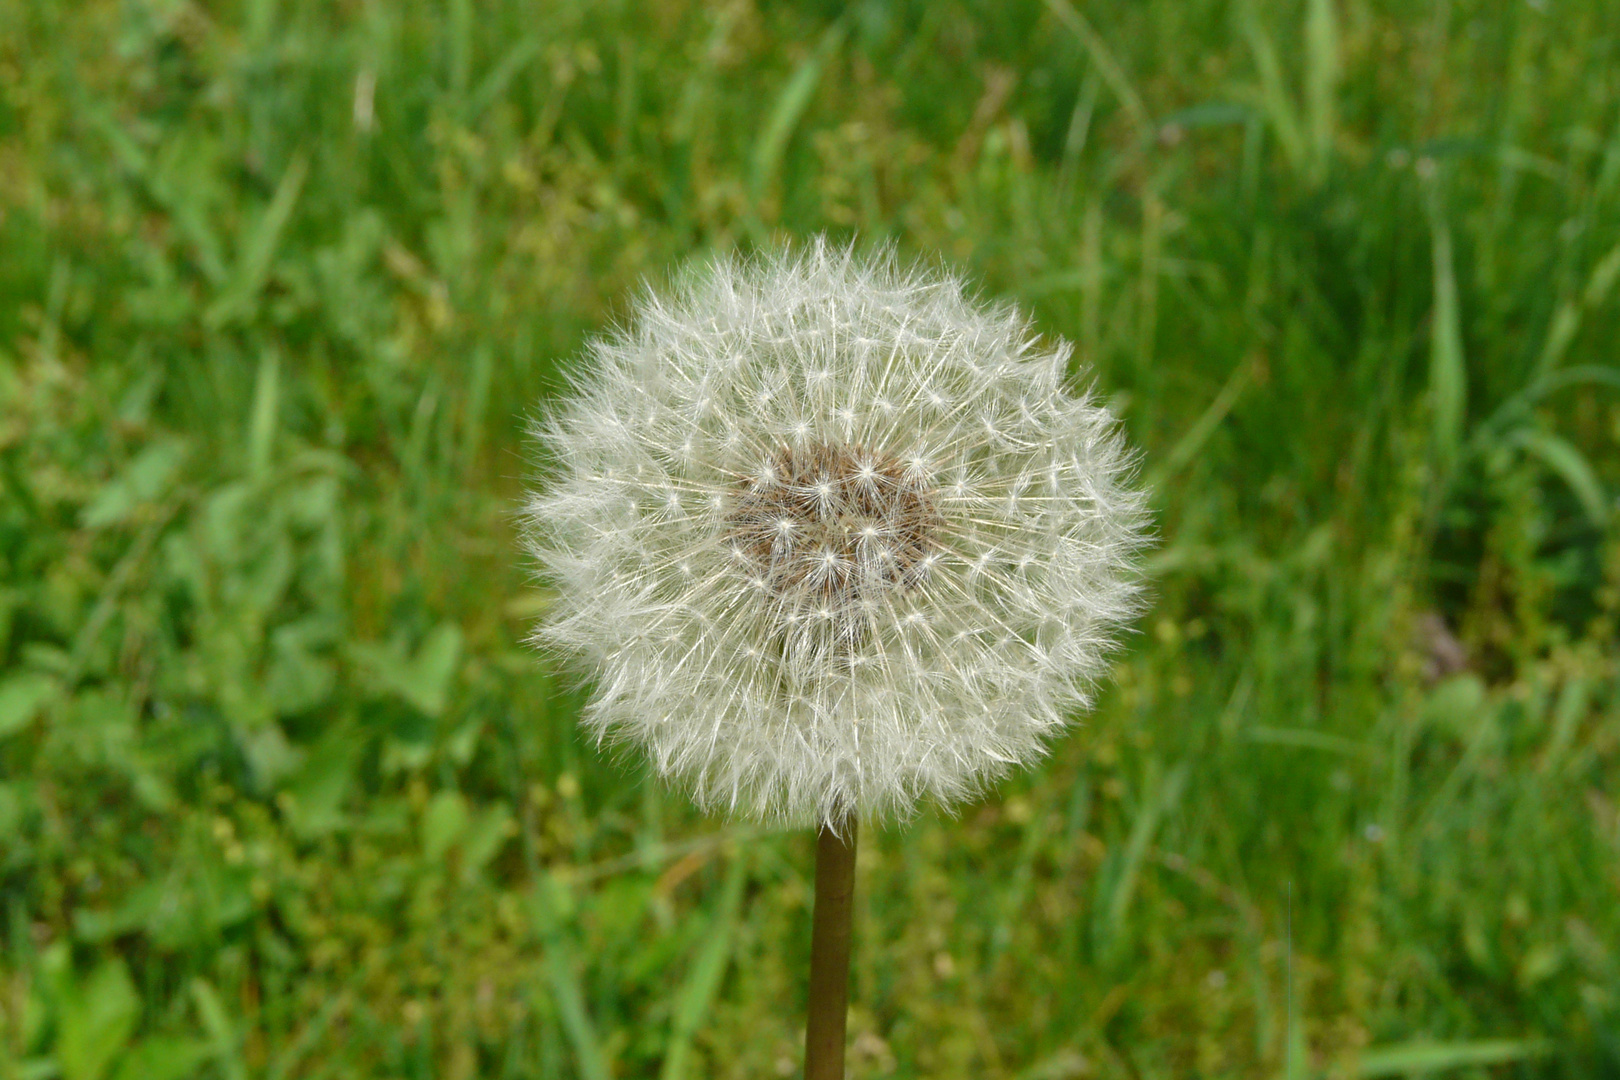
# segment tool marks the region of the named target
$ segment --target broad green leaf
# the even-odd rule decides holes
[[[261,790],[273,789],[287,776],[295,771],[303,758],[304,752],[289,742],[279,723],[273,721],[260,724],[238,735],[238,744],[252,772],[252,777]]]
[[[449,790],[436,793],[429,801],[423,813],[422,826],[423,860],[430,864],[438,864],[461,836],[469,821],[469,814],[465,800],[458,791]]]
[[[182,439],[170,438],[157,441],[147,446],[130,461],[121,472],[100,489],[80,514],[80,524],[86,528],[102,528],[125,521],[141,506],[157,501],[169,491],[189,452],[187,444]]]
[[[429,717],[437,717],[443,712],[460,659],[462,640],[460,627],[446,621],[430,631],[413,656],[403,657],[398,649],[367,643],[354,643],[349,646],[350,654],[366,668],[377,688],[396,695]]]
[[[109,909],[81,908],[73,916],[75,939],[87,944],[95,944],[145,927],[165,901],[171,899],[167,885],[161,881],[153,881],[135,887],[116,906]]]
[[[330,698],[337,685],[337,672],[330,661],[316,654],[304,645],[297,634],[286,632],[288,628],[282,627],[272,634],[269,664],[265,679],[265,691],[275,712],[282,716],[301,714],[317,708]]]
[[[326,731],[309,749],[301,769],[288,783],[280,804],[294,831],[300,838],[308,839],[331,832],[344,824],[342,805],[350,790],[359,756],[364,748],[363,737],[350,726],[334,726]]]
[[[324,472],[294,486],[290,487],[280,496],[280,500],[291,521],[306,529],[312,529],[328,523],[336,513],[342,486],[337,477]],[[329,468],[329,463],[317,462],[315,468]]]
[[[1464,672],[1440,682],[1431,692],[1422,709],[1422,718],[1425,726],[1438,729],[1450,737],[1462,740],[1469,738],[1477,729],[1488,708],[1485,684],[1474,673]]]
[[[61,1068],[63,1080],[100,1080],[121,1053],[134,1029],[140,1008],[140,1000],[123,960],[117,957],[103,961],[80,986],[75,987],[60,1004],[55,1056]]]
[[[464,877],[469,879],[478,874],[489,861],[498,853],[509,838],[516,833],[515,822],[509,809],[503,804],[496,804],[475,817],[465,832],[462,841],[462,861],[461,870]]]
[[[411,663],[406,679],[400,688],[408,700],[423,712],[436,717],[444,711],[451,685],[459,665],[462,647],[462,632],[456,624],[445,622],[434,628],[422,643]]]
[[[0,780],[0,836],[13,836],[20,826],[26,808],[32,800],[29,788],[25,787],[26,781],[10,781]]]
[[[26,727],[45,705],[57,696],[60,688],[56,679],[48,674],[34,672],[20,672],[0,679],[0,738]]]
[[[188,1080],[210,1054],[209,1044],[198,1040],[155,1037],[139,1042],[123,1059],[114,1075],[116,1080]]]

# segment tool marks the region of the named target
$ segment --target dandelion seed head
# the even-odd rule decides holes
[[[1093,399],[1064,392],[1069,347],[1046,348],[1016,310],[973,302],[956,279],[822,243],[753,260],[717,259],[664,295],[644,295],[624,330],[593,343],[570,391],[533,429],[558,468],[525,506],[526,543],[557,598],[532,638],[541,647],[576,658],[595,687],[582,721],[600,740],[634,745],[703,807],[780,824],[838,823],[848,816],[908,816],[924,798],[950,807],[1013,767],[1034,762],[1077,710],[1087,707],[1118,632],[1139,607],[1136,561],[1148,521],[1115,420]]]

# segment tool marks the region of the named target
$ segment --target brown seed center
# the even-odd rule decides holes
[[[726,516],[732,556],[750,579],[801,613],[840,616],[890,590],[914,586],[927,572],[935,555],[939,518],[931,485],[921,471],[889,456],[857,446],[817,443],[802,447],[782,446],[751,475],[740,479],[730,497]]]

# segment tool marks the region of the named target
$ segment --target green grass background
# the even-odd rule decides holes
[[[316,0],[0,0],[0,1080],[780,1076],[799,1067],[813,840],[700,817],[630,760],[605,760],[574,729],[581,697],[521,643],[546,600],[516,550],[513,512],[536,470],[523,426],[590,334],[621,318],[636,287],[701,254],[826,232],[956,267],[1071,341],[1142,451],[1161,539],[1150,561],[1155,597],[1096,712],[1044,762],[975,805],[862,837],[850,1068],[856,1077],[1620,1077],[1620,555],[1614,494],[1620,487],[1620,11],[1608,0],[1137,0],[1121,2]]]

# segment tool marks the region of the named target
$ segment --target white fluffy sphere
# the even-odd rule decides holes
[[[1028,321],[1011,308],[975,305],[957,280],[821,243],[750,261],[722,259],[689,276],[670,296],[643,296],[624,331],[595,342],[570,394],[535,426],[558,472],[526,505],[526,540],[556,598],[534,642],[584,659],[596,684],[583,721],[599,738],[642,746],[662,775],[687,787],[701,806],[779,823],[837,825],[848,816],[908,815],[925,795],[949,806],[1011,767],[1036,760],[1102,674],[1115,632],[1136,610],[1135,560],[1147,521],[1114,420],[1100,404],[1064,392],[1069,346],[1043,347]]]

